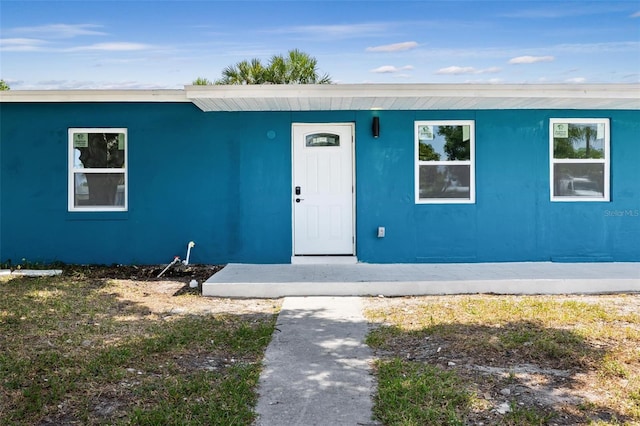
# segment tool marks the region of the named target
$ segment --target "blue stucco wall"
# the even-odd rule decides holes
[[[640,111],[379,111],[238,113],[205,113],[189,103],[25,104],[1,103],[0,108],[0,260],[83,263],[165,263],[176,255],[184,257],[189,240],[196,241],[191,260],[197,263],[289,263],[291,254],[291,122],[356,122],[356,244],[359,261],[370,262],[605,261],[640,261]],[[611,202],[549,202],[549,180],[548,125],[550,117],[602,117],[611,119]],[[414,120],[473,119],[476,127],[476,204],[416,205],[414,201]],[[128,131],[129,211],[110,213],[67,212],[67,131],[69,127],[126,127]],[[370,135],[371,115],[380,115],[381,135],[376,140]],[[387,237],[379,239],[376,235],[377,226],[386,226]]]
[[[516,110],[512,111],[451,111],[379,112],[383,130],[379,139],[357,138],[358,196],[358,257],[369,262],[468,262],[537,261],[640,261],[640,119],[640,111],[540,111]],[[475,120],[476,138],[476,204],[414,205],[413,120],[466,119]],[[611,202],[551,202],[549,184],[549,118],[611,118]],[[386,226],[386,238],[377,239],[375,233],[378,226]]]
[[[205,114],[191,104],[37,104],[33,105],[3,104],[2,109],[2,205],[11,207],[2,211],[2,260],[59,261],[79,263],[164,263],[177,255],[184,258],[189,240],[197,242],[190,260],[197,263],[248,262],[281,262],[290,260],[291,233],[290,182],[290,127],[288,114],[267,117],[259,114]],[[67,212],[67,131],[68,127],[127,127],[129,140],[128,152],[129,212],[100,213]],[[276,131],[276,139],[267,139],[267,129]]]

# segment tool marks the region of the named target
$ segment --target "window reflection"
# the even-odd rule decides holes
[[[418,128],[419,150],[419,161],[443,161],[470,160],[470,126],[466,125],[455,125],[451,126],[439,125],[420,125]]]
[[[91,133],[85,134],[77,132],[74,136],[74,168],[123,168],[125,159],[124,138],[124,133]]]
[[[550,120],[551,152],[551,201],[582,201],[586,200],[603,201],[609,201],[609,160],[608,156],[609,148],[609,119],[574,119],[562,118]]]
[[[126,187],[126,129],[92,128],[84,129],[78,128],[69,130],[69,143],[71,168],[69,177],[70,181],[69,210],[81,210],[86,207],[91,211],[98,211],[100,207],[109,210],[125,210],[127,202]]]
[[[124,181],[124,173],[74,173],[74,185],[75,189],[74,196],[74,206],[124,206],[124,192],[125,188]]]
[[[559,159],[599,159],[604,158],[605,134],[604,123],[590,123],[586,124],[576,123],[556,123],[554,126],[554,158]]]
[[[466,203],[475,201],[473,152],[474,148],[473,121],[469,120],[447,120],[443,121],[419,121],[415,123],[416,139],[416,203]]]
[[[599,198],[604,197],[604,165],[598,163],[592,164],[570,163],[558,163],[554,165],[554,196],[586,197]]]
[[[459,198],[470,199],[470,166],[466,165],[421,165],[419,169],[419,198]]]

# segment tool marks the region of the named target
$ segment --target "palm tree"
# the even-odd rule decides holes
[[[210,85],[215,84],[206,78],[200,77],[199,77],[194,80],[193,79],[192,85]]]
[[[572,145],[577,145],[578,149],[575,152],[575,158],[603,158],[604,152],[602,148],[601,149],[593,148],[591,143],[597,141],[597,130],[596,125],[569,126],[569,139],[572,143]],[[584,143],[584,148],[580,146]]]
[[[249,61],[244,60],[234,65],[225,68],[222,73],[223,77],[219,80],[215,84],[229,84],[233,85],[250,84],[262,84],[266,82],[266,71],[260,60],[256,58],[254,58]]]
[[[10,88],[8,84],[2,79],[0,79],[0,91],[5,91],[10,90]]]
[[[331,83],[331,78],[326,74],[320,76],[317,69],[317,60],[309,55],[297,49],[288,52],[287,56],[281,55],[274,55],[270,60],[267,66],[264,66],[259,59],[255,58],[249,61],[245,60],[225,68],[222,73],[222,78],[216,81],[215,84],[229,84],[234,85],[257,84],[327,84]]]
[[[276,55],[272,57],[268,68],[269,72],[270,82],[277,84],[327,84],[331,83],[330,77],[326,74],[320,77],[317,68],[317,59],[312,57],[308,54],[297,49],[288,52],[287,56],[280,55]]]

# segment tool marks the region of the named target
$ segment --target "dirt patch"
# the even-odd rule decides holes
[[[166,319],[172,316],[179,316],[187,314],[215,314],[222,313],[245,314],[272,314],[279,310],[281,300],[261,299],[241,299],[206,297],[201,297],[202,283],[224,267],[219,265],[193,265],[185,266],[179,265],[168,270],[159,278],[157,277],[167,265],[133,266],[86,266],[64,269],[64,275],[80,277],[86,279],[101,281],[109,280],[115,296],[124,303],[134,307],[144,307],[136,315],[158,315]],[[189,283],[195,279],[199,285],[193,289]],[[131,307],[128,312],[137,311]]]
[[[281,304],[281,300],[275,299],[242,299],[202,297],[200,288],[193,288],[181,281],[164,280],[160,281],[151,280],[147,281],[117,279],[113,281],[117,290],[114,295],[127,303],[147,309],[149,315],[158,315],[166,319],[175,316],[181,316],[189,314],[216,314],[229,313],[246,315],[251,314],[270,314],[277,313]]]

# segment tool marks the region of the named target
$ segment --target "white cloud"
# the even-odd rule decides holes
[[[390,65],[384,65],[386,66],[381,66],[372,70],[371,71],[371,72],[376,73],[394,73],[402,71],[411,70],[415,68],[411,65],[407,65],[402,67],[397,67]]]
[[[451,67],[442,68],[435,72],[437,73],[435,74],[450,75],[466,74],[473,73],[476,69],[473,67],[469,67],[449,66]]]
[[[572,83],[577,84],[584,83],[588,80],[586,78],[582,77],[574,77],[576,78],[571,78],[564,81],[567,83]]]
[[[0,51],[36,51],[41,49],[46,43],[45,41],[36,39],[26,38],[4,38],[0,40]]]
[[[520,56],[512,58],[507,62],[510,64],[529,64],[541,62],[551,62],[555,60],[555,56]]]
[[[97,89],[112,90],[145,89],[153,89],[166,88],[166,85],[162,85],[151,83],[145,83],[138,81],[104,81],[82,80],[44,80],[29,84],[22,84],[20,89],[25,90],[93,90]]]
[[[342,39],[367,36],[376,36],[382,33],[386,33],[395,25],[392,23],[381,23],[374,22],[368,23],[336,25],[313,25],[286,27],[266,31],[264,32],[279,34],[297,34],[312,37],[316,39]]]
[[[368,52],[391,52],[404,51],[412,49],[418,47],[418,43],[414,41],[404,42],[377,46],[371,47],[367,47],[365,50]]]
[[[640,48],[640,41],[628,41],[624,42],[614,42],[596,43],[574,44],[563,44],[550,47],[559,52],[563,52],[577,54],[593,54],[600,53],[623,52],[627,52],[625,51],[636,53]]]
[[[442,68],[436,71],[435,74],[442,75],[451,75],[474,74],[478,74],[497,73],[501,71],[501,68],[497,67],[492,67],[484,69],[478,69],[474,67],[470,67],[450,66],[451,67]]]
[[[458,61],[466,60],[476,58],[480,58],[484,60],[491,59],[498,59],[502,61],[506,57],[508,58],[525,57],[521,55],[530,55],[533,57],[546,57],[553,53],[554,59],[564,53],[569,54],[596,54],[600,53],[609,54],[613,52],[629,52],[635,55],[640,49],[640,41],[623,41],[621,42],[585,43],[564,44],[548,45],[524,49],[518,48],[504,49],[495,47],[475,48],[432,48],[426,47],[415,52],[415,57],[429,58],[430,59],[436,58],[450,60],[454,58]]]
[[[7,83],[10,87],[14,88],[13,87],[21,85],[23,82],[23,80],[14,79],[10,78],[4,78],[5,83]]]
[[[40,37],[51,38],[71,38],[83,35],[106,35],[105,32],[94,30],[101,27],[100,25],[90,24],[76,24],[72,25],[66,24],[51,24],[49,25],[26,27],[20,27],[9,30],[10,32],[24,34],[33,34]]]
[[[100,43],[89,45],[83,46],[79,46],[70,48],[64,50],[68,52],[91,51],[115,51],[119,52],[126,51],[134,51],[147,50],[153,47],[147,44],[127,42],[111,42],[109,43]]]
[[[640,11],[634,13],[629,17],[634,18],[640,18]]]
[[[627,8],[624,2],[606,2],[584,2],[578,7],[571,3],[565,2],[559,2],[556,4],[550,4],[550,2],[541,3],[540,7],[520,10],[501,14],[500,16],[509,18],[530,19],[556,19],[572,17],[600,15],[607,13],[624,12]]]

